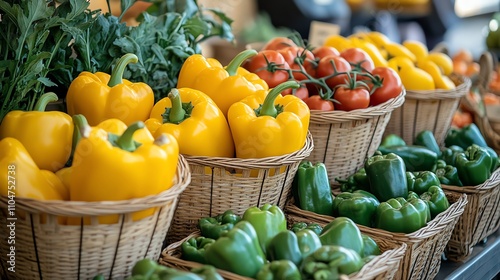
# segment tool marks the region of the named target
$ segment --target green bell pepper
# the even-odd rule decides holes
[[[458,171],[456,167],[451,165],[446,165],[445,167],[437,169],[435,173],[439,180],[441,184],[453,186],[463,186],[463,185],[459,178]]]
[[[439,179],[436,174],[431,171],[423,171],[419,172],[414,172],[414,176],[415,176],[413,184],[410,185],[414,186],[412,188],[407,190],[412,191],[420,195],[425,192],[429,189],[429,187],[436,185],[440,186],[440,182]]]
[[[280,260],[289,260],[298,265],[302,260],[302,255],[298,243],[298,239],[296,235],[293,231],[289,230],[285,230],[280,232],[273,237],[270,241],[267,247],[267,259],[271,261]]]
[[[386,147],[399,146],[403,146],[407,145],[403,138],[395,134],[387,134],[382,140],[380,146]]]
[[[409,191],[408,196],[407,195],[406,200],[413,199],[411,198],[415,198],[419,199],[420,197],[418,194],[412,191]]]
[[[215,266],[217,268],[229,271],[240,275],[254,278],[266,262],[266,258],[258,242],[257,232],[249,222],[242,220],[235,225],[230,231],[225,232],[211,245],[206,248],[205,253],[205,258],[208,264]]]
[[[368,192],[362,190],[358,190],[351,193],[349,192],[344,192],[337,195],[334,200],[333,207],[333,217],[347,217],[354,221],[355,223],[370,227],[377,208],[380,203],[376,197],[372,194]]]
[[[381,251],[378,245],[374,239],[369,236],[365,234],[362,234],[363,241],[364,245],[364,248],[362,256],[364,257],[380,255],[381,253]]]
[[[295,175],[292,185],[292,191],[294,195],[296,205],[301,209],[319,214],[327,215],[331,215],[332,209],[333,197],[326,167],[323,163],[318,162],[313,165],[310,161],[305,160],[301,162]]]
[[[303,260],[300,269],[304,279],[326,279],[333,280],[340,279],[340,274],[348,275],[358,271],[363,267],[364,263],[360,255],[355,251],[341,246],[333,245],[324,245],[318,249]]]
[[[420,197],[421,199],[427,203],[429,209],[431,214],[431,218],[433,218],[439,214],[445,211],[449,208],[450,204],[443,190],[438,186],[431,186],[428,190],[427,192],[423,193]]]
[[[364,248],[364,244],[362,236],[360,231],[357,225],[350,219],[346,217],[338,217],[333,220],[328,224],[324,228],[319,237],[322,245],[336,245],[351,249],[362,256]]]
[[[386,155],[375,155],[367,159],[364,165],[365,170],[370,183],[370,192],[376,196],[379,201],[385,201],[391,198],[398,197],[406,197],[408,193],[405,164],[402,158],[395,154],[390,153]]]
[[[297,266],[292,262],[288,260],[276,260],[278,261],[273,261],[266,264],[264,266],[259,272],[256,277],[256,280],[301,280],[301,275],[299,270]]]
[[[438,169],[443,168],[447,165],[446,161],[445,161],[442,159],[438,159],[435,165],[432,169],[431,171],[434,172]]]
[[[447,165],[450,165],[455,166],[456,158],[457,155],[464,152],[464,149],[459,146],[455,145],[453,145],[442,149],[441,152],[441,159],[445,161]]]
[[[204,265],[203,266],[192,268],[190,271],[200,276],[205,280],[224,280],[223,278],[212,265]]]
[[[250,223],[254,227],[257,234],[260,245],[265,254],[269,242],[272,238],[280,232],[287,230],[287,222],[284,214],[282,210],[278,206],[267,203],[260,207],[260,208],[256,206],[248,208],[244,213],[241,219]]]
[[[384,155],[392,153],[399,155],[403,160],[407,171],[421,171],[432,170],[438,159],[438,155],[434,152],[422,146],[412,145],[408,145],[406,146],[378,147],[378,150]]]
[[[206,264],[205,255],[206,249],[216,241],[214,239],[201,236],[197,237],[192,237],[186,241],[181,244],[181,258],[185,260],[190,261]]]
[[[295,233],[297,237],[299,249],[301,253],[303,258],[307,257],[310,254],[322,246],[321,241],[318,234],[309,229],[304,229]]]
[[[346,180],[336,179],[340,184],[341,182],[340,189],[343,192],[352,192],[356,190],[362,190],[369,191],[370,189],[370,184],[364,168],[361,168],[355,173],[349,176]]]
[[[186,271],[182,271],[174,268],[164,266],[159,264],[152,260],[148,259],[142,259],[135,263],[132,269],[131,276],[126,279],[129,280],[144,280],[155,279],[178,280],[205,280],[202,277],[194,273]]]
[[[466,149],[464,153],[458,154],[456,160],[456,165],[458,172],[460,180],[464,185],[469,186],[473,186],[481,184],[487,180],[491,175],[491,171],[492,161],[491,157],[486,149],[477,145],[473,144]]]
[[[235,224],[241,220],[241,217],[233,212],[232,210],[228,210],[223,213],[214,217],[207,217],[199,219],[198,224],[202,236],[214,239],[220,238],[222,232],[227,231],[233,228],[234,224]]]
[[[415,177],[416,179],[414,172],[406,171],[405,175],[406,175],[407,182],[407,186],[408,192],[412,192],[410,191],[413,190],[415,182]]]
[[[301,222],[297,222],[292,225],[291,230],[296,233],[304,229],[309,229],[311,230],[318,235],[320,234],[323,229],[323,227],[317,223],[309,223]]]
[[[499,167],[500,163],[498,153],[497,155],[496,151],[489,147],[483,147],[486,149],[490,156],[492,161],[491,171],[492,173]]]
[[[411,198],[407,200],[401,197],[398,198],[390,199],[386,202],[382,202],[378,207],[375,218],[375,227],[392,232],[405,233],[411,233],[425,226],[431,218],[429,207],[423,200],[416,198]]]
[[[416,136],[414,141],[414,145],[421,146],[425,147],[432,151],[436,153],[439,158],[441,154],[440,146],[439,148],[439,146],[432,131],[428,130],[424,130],[419,133]]]
[[[460,129],[456,128],[451,128],[448,132],[445,138],[445,146],[448,147],[452,145],[460,146],[464,150],[470,146],[475,144],[481,147],[487,147],[486,141],[484,137],[481,133],[478,127],[473,123],[470,124]]]

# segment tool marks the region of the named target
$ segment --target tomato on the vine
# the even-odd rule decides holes
[[[371,94],[370,99],[370,105],[373,106],[383,103],[392,98],[396,97],[402,92],[403,86],[400,78],[396,71],[389,67],[384,67],[383,66],[374,68],[371,72],[375,79],[375,81],[371,83],[371,88],[376,87]]]
[[[362,109],[367,108],[370,104],[370,94],[368,90],[368,86],[363,82],[357,81],[355,76],[355,72],[352,72],[348,77],[345,84],[343,84],[336,88],[334,95],[334,99],[339,102],[335,106],[337,110],[349,111],[358,109]]]
[[[275,37],[270,40],[263,46],[261,50],[277,50],[292,46],[297,46],[295,42],[289,38],[287,37]]]
[[[314,56],[310,50],[300,47],[289,47],[278,50],[283,56],[288,63],[293,72],[293,76],[295,80],[299,81],[307,79],[307,76],[302,72],[305,71],[312,76],[315,74],[313,72],[315,67],[312,67],[311,61],[314,61]]]
[[[269,88],[273,88],[278,85],[289,80],[290,76],[287,70],[290,68],[288,64],[285,60],[283,56],[277,51],[271,50],[265,50],[260,52],[248,60],[243,64],[243,68],[244,68],[251,72],[256,74],[268,84]]]
[[[336,56],[340,56],[340,52],[335,48],[330,46],[320,46],[313,49],[312,52],[314,56],[318,61],[322,58],[326,56],[332,55]]]
[[[321,78],[329,76],[332,76],[326,79],[326,84],[332,89],[336,86],[344,83],[349,76],[345,73],[351,70],[350,64],[343,58],[339,56],[330,55],[324,57],[319,61],[318,66],[316,70],[316,77]],[[335,69],[338,74],[335,74]]]
[[[360,72],[370,72],[375,68],[373,60],[367,52],[360,48],[353,47],[355,48],[349,48],[345,50],[340,53],[340,56],[347,60],[352,66],[351,66],[353,70],[356,70]]]
[[[302,84],[299,88],[295,89],[290,89],[292,88],[282,91],[281,93],[283,96],[288,95],[294,95],[299,98],[303,100],[306,98],[310,97],[309,96],[308,87],[307,89],[306,85]]]
[[[304,101],[308,106],[310,110],[335,111],[335,108],[334,104],[331,100],[325,99],[319,95],[314,95],[304,99]]]

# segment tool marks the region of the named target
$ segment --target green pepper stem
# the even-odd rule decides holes
[[[41,112],[45,111],[46,107],[49,102],[53,102],[58,100],[58,96],[54,93],[53,92],[49,92],[40,96],[40,97],[34,107],[33,111],[41,111]]]
[[[278,115],[278,111],[275,106],[274,103],[276,99],[281,93],[283,91],[290,88],[295,88],[295,89],[300,87],[300,84],[295,81],[288,81],[278,85],[271,90],[270,90],[265,99],[262,105],[262,107],[260,111],[259,116],[270,116],[275,117]]]
[[[170,99],[172,106],[168,118],[169,116],[169,122],[172,123],[177,124],[181,122],[185,119],[186,113],[186,112],[183,108],[181,98],[178,90],[174,88],[172,88],[168,95],[169,100]]]
[[[145,127],[145,126],[144,122],[140,121],[133,123],[129,126],[127,128],[121,136],[116,140],[116,144],[120,149],[131,152],[135,150],[137,148],[136,143],[133,139],[133,136],[135,132],[136,131]]]
[[[110,87],[112,87],[119,84],[122,84],[122,80],[123,74],[127,65],[130,63],[136,63],[138,62],[138,58],[135,54],[129,53],[124,55],[119,59],[119,60],[112,72],[108,85]]]
[[[71,162],[74,156],[75,151],[78,144],[82,137],[88,137],[88,135],[90,131],[90,127],[84,115],[78,114],[73,116],[72,115],[72,119],[74,127],[72,139],[72,149],[70,155],[69,161]]]
[[[236,75],[238,69],[245,60],[256,55],[258,53],[256,50],[250,49],[241,52],[233,58],[230,62],[226,67],[226,71],[228,72],[229,76],[233,76]]]

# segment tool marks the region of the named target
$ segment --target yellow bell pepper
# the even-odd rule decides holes
[[[139,60],[135,54],[127,54],[120,58],[111,75],[102,72],[92,73],[86,71],[79,74],[71,83],[66,97],[68,113],[71,115],[82,114],[86,117],[90,125],[95,125],[107,119],[114,118],[119,119],[129,126],[132,122],[144,121],[148,118],[154,103],[154,95],[150,86],[142,82],[134,83],[122,78],[126,66],[131,62],[135,63]]]
[[[299,84],[294,81],[288,81],[277,86],[268,92],[266,91],[260,91],[256,95],[250,96],[232,105],[228,112],[228,120],[235,144],[237,158],[259,158],[284,155],[290,153],[300,150],[305,144],[309,126],[310,110],[304,102],[295,96],[291,95],[281,96],[282,91],[289,88],[298,88]]]
[[[47,93],[42,95],[35,105],[34,111],[10,111],[4,118],[0,127],[0,139],[11,137],[15,138],[21,142],[35,162],[38,168],[54,172],[64,167],[70,156],[73,131],[73,125],[71,117],[67,113],[56,111],[49,111],[45,112],[45,107],[49,102],[58,100],[57,95],[53,93]]]
[[[401,44],[393,42],[390,42],[384,46],[384,48],[388,53],[390,58],[395,57],[405,57],[409,58],[412,62],[416,62],[417,58],[415,54],[408,49],[408,48]]]
[[[224,68],[214,62],[209,60],[198,54],[193,55],[187,58],[180,71],[178,81],[177,88],[190,88],[198,90],[209,96],[217,105],[225,116],[227,116],[227,112],[230,106],[235,103],[259,90],[267,90],[268,86],[265,81],[261,79],[255,74],[241,68],[240,65],[247,59],[257,54],[256,50],[245,50],[239,54]]]
[[[143,122],[136,122],[131,125],[119,136],[98,128],[92,129],[86,124],[77,124],[81,131],[82,139],[78,142],[74,156],[69,183],[70,191],[70,200],[75,201],[117,201],[143,197],[158,194],[172,187],[174,182],[179,154],[178,143],[172,135],[163,134],[154,141],[137,142],[132,138],[136,131],[145,127]],[[133,220],[141,219],[154,213],[155,209],[148,209],[131,214]],[[107,224],[119,221],[117,215],[99,216],[99,223]],[[69,224],[79,224],[80,220],[68,219]],[[83,223],[89,223],[86,217]]]
[[[397,72],[400,77],[403,84],[406,90],[434,90],[436,87],[433,78],[430,74],[423,70],[415,66],[413,62],[409,58],[405,57],[394,57],[388,61],[388,65]]]
[[[417,62],[417,67],[425,71],[431,75],[435,84],[436,89],[444,89],[448,90],[455,89],[456,87],[454,83],[449,77],[444,75],[438,65],[426,57],[421,59]]]
[[[146,126],[152,134],[156,137],[164,133],[172,134],[176,138],[179,145],[179,150],[181,154],[197,156],[226,157],[234,157],[234,145],[231,133],[225,116],[217,106],[212,99],[202,92],[194,89],[187,88],[171,89],[167,97],[162,99],[155,104],[151,113],[151,118],[145,122]]]
[[[11,137],[7,137],[0,140],[0,167],[4,173],[0,178],[0,195],[11,197],[29,198],[41,200],[66,200],[70,197],[68,191],[64,186],[60,179],[51,171],[39,169],[27,150],[19,140]]]

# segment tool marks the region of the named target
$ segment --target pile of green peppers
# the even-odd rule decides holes
[[[260,280],[271,279],[339,279],[340,275],[359,271],[365,263],[381,253],[380,249],[375,241],[370,237],[361,233],[358,227],[351,219],[344,217],[335,219],[324,227],[316,223],[297,222],[289,225],[283,211],[276,205],[266,204],[260,207],[250,207],[240,216],[229,210],[210,219],[204,218],[200,219],[198,224],[202,235],[188,239],[181,244],[181,255],[183,259],[209,265],[244,276]],[[209,235],[204,237],[203,232]]]

